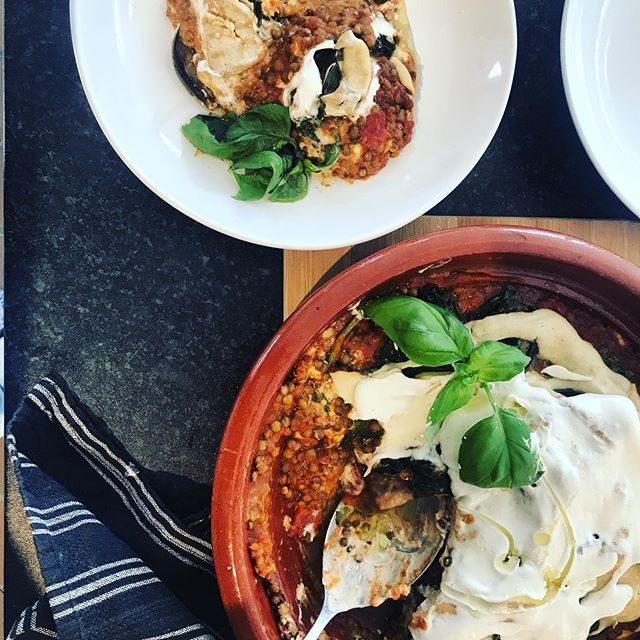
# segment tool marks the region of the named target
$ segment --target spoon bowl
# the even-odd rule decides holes
[[[323,582],[325,593],[322,609],[313,626],[305,636],[305,640],[317,640],[324,629],[335,616],[346,611],[370,606],[377,607],[388,599],[399,599],[409,594],[410,587],[434,561],[444,544],[451,513],[451,498],[439,496],[418,498],[388,510],[367,514],[344,500],[340,502],[332,517],[326,534],[323,555]]]

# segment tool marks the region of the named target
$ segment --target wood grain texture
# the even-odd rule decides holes
[[[405,227],[381,238],[349,248],[321,251],[284,251],[284,318],[288,317],[309,292],[340,271],[378,250],[416,236],[445,229],[482,224],[519,225],[552,230],[578,237],[606,248],[640,266],[640,223],[620,221],[601,221],[595,220],[504,217],[464,217],[448,216],[444,217],[424,216]]]

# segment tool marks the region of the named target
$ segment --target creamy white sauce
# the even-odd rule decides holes
[[[569,370],[561,365],[550,365],[542,369],[541,373],[560,380],[575,381],[582,381],[584,382],[593,380],[590,376],[586,376]]]
[[[536,486],[513,490],[483,489],[461,482],[457,458],[461,437],[472,424],[491,413],[491,406],[481,393],[468,406],[452,415],[444,424],[438,438],[451,480],[457,508],[456,522],[448,542],[451,566],[445,569],[440,591],[432,594],[418,611],[423,623],[410,629],[415,640],[479,640],[496,633],[504,640],[524,640],[548,637],[557,640],[585,640],[594,621],[622,612],[632,596],[633,588],[618,581],[631,566],[640,562],[640,538],[637,534],[637,515],[640,511],[640,418],[632,402],[626,397],[588,394],[571,398],[558,397],[546,390],[530,386],[522,375],[510,382],[492,384],[497,403],[504,406],[517,406],[539,440],[546,472]],[[597,579],[611,571],[608,581],[596,592]]]
[[[291,119],[297,121],[318,116],[320,104],[320,95],[322,91],[322,79],[317,65],[314,59],[315,51],[334,48],[335,42],[329,39],[313,48],[305,55],[300,69],[293,77],[285,89],[283,96],[285,106],[289,107]]]
[[[384,36],[391,41],[393,41],[396,31],[393,25],[387,21],[383,14],[380,12],[374,12],[372,22],[372,26],[375,37]]]
[[[434,376],[424,379],[412,379],[403,374],[402,369],[416,365],[408,363],[386,365],[371,375],[365,375],[355,372],[344,372],[338,371],[331,374],[338,395],[353,407],[349,417],[355,420],[366,420],[375,419],[382,425],[385,431],[380,445],[368,463],[370,468],[378,461],[384,458],[395,459],[410,457],[417,459],[432,459],[432,445],[425,437],[425,428],[429,411],[438,394],[451,376]]]

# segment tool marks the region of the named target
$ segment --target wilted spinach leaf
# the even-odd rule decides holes
[[[317,162],[308,158],[304,159],[303,163],[306,170],[312,173],[324,171],[334,165],[340,156],[340,148],[336,143],[327,149],[324,160],[321,162]]]
[[[371,51],[374,56],[378,56],[391,57],[395,51],[396,45],[394,41],[390,39],[383,35],[379,35]]]

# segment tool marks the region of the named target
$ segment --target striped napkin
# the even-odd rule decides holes
[[[16,620],[7,638],[60,638],[64,640],[218,640],[232,637],[216,587],[209,536],[209,492],[201,486],[177,475],[152,472],[142,467],[124,449],[101,420],[79,401],[59,376],[50,375],[35,386],[9,425],[6,441],[36,549],[39,566],[46,592]]]

